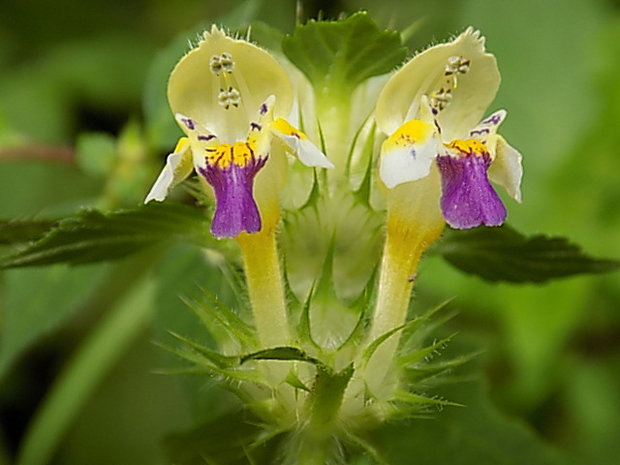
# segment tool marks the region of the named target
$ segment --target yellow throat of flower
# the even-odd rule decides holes
[[[256,140],[253,136],[244,142],[239,141],[231,145],[226,143],[205,149],[207,153],[206,157],[209,165],[215,165],[221,168],[227,168],[232,164],[242,167],[246,166],[251,160],[255,158],[256,150]]]
[[[459,152],[460,154],[465,155],[473,154],[481,156],[482,155],[489,155],[486,145],[482,142],[478,140],[474,139],[455,139],[446,146]]]

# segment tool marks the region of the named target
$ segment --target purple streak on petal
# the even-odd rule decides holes
[[[471,130],[469,133],[470,137],[476,136],[477,135],[488,134],[490,133],[490,129],[488,128],[483,128],[479,129]]]
[[[209,165],[205,168],[199,167],[199,171],[210,185],[214,188],[216,200],[216,209],[211,226],[211,233],[218,238],[233,238],[242,232],[255,233],[261,230],[261,218],[255,201],[253,197],[253,182],[256,175],[266,162],[267,157],[259,159],[253,159],[243,166],[232,163],[227,168],[222,168],[216,165]]]
[[[483,224],[489,226],[499,226],[504,222],[507,212],[500,198],[488,181],[487,170],[491,161],[488,155],[478,155],[470,154],[468,155],[455,157],[447,155],[437,157],[438,166],[441,174],[442,186],[441,208],[446,222],[451,226],[458,229],[467,229]]]
[[[201,134],[197,136],[197,139],[201,141],[207,141],[211,140],[215,138],[215,135],[211,134],[207,135],[203,135]]]
[[[490,124],[497,125],[502,120],[502,116],[501,115],[496,113],[497,114],[494,114],[485,120],[482,121],[482,124]]]
[[[184,118],[186,117],[182,118],[181,119],[181,120],[186,127],[190,130],[194,130],[195,129],[195,125],[194,121],[190,118]]]

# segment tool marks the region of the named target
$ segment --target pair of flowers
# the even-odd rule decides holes
[[[168,97],[173,112],[186,137],[181,138],[146,199],[162,201],[171,189],[196,170],[201,180],[212,187],[217,202],[211,230],[218,238],[232,238],[243,232],[254,233],[274,225],[278,218],[278,193],[283,184],[287,150],[294,152],[303,164],[310,167],[333,168],[333,164],[306,136],[286,121],[293,105],[293,87],[283,67],[267,52],[245,41],[232,39],[214,26],[197,46],[178,62],[169,80]],[[498,90],[500,78],[494,56],[484,51],[484,39],[470,27],[453,41],[432,47],[417,55],[391,76],[378,98],[374,115],[378,128],[388,136],[381,148],[379,177],[388,189],[410,185],[439,171],[442,186],[431,184],[429,188],[436,189],[444,219],[455,228],[470,228],[481,224],[492,226],[503,224],[507,211],[488,179],[502,185],[513,198],[520,202],[521,155],[495,132],[507,113],[501,110],[478,123]]]

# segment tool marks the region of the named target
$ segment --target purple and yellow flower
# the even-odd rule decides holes
[[[389,136],[381,147],[380,178],[389,189],[423,179],[438,170],[441,189],[440,207],[444,219],[451,226],[460,230],[481,225],[500,226],[506,218],[506,209],[489,180],[504,187],[510,196],[521,202],[520,184],[522,175],[521,154],[496,133],[507,112],[502,109],[483,119],[483,115],[498,90],[500,77],[494,56],[485,52],[484,40],[477,31],[469,28],[452,42],[432,47],[412,59],[390,78],[378,99],[375,116],[379,128]]]
[[[290,80],[281,65],[267,52],[244,40],[232,39],[214,25],[197,46],[181,59],[171,74],[168,86],[168,100],[178,123],[186,136],[180,139],[173,153],[168,156],[166,164],[145,200],[163,201],[171,189],[195,171],[203,182],[211,186],[217,204],[211,227],[212,234],[219,238],[233,238],[243,232],[256,233],[263,228],[266,218],[272,225],[278,218],[278,193],[283,181],[286,161],[285,151],[295,152],[303,165],[330,168],[334,166],[325,156],[303,133],[292,126],[284,118],[289,115],[293,102],[293,90]]]

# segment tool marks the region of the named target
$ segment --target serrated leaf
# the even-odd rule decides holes
[[[208,233],[208,222],[201,210],[178,204],[167,204],[151,203],[132,210],[126,210],[105,214],[95,210],[82,211],[75,216],[61,221],[50,230],[45,236],[24,248],[0,259],[0,267],[5,268],[66,263],[74,265],[119,259],[151,246],[160,245],[173,240],[193,242],[205,246],[216,246],[217,242]]]
[[[439,415],[434,416],[432,421],[409,421],[386,424],[373,432],[372,441],[385,456],[387,462],[393,465],[410,465],[414,456],[416,465],[428,465],[449,463],[453,465],[491,464],[496,465],[516,465],[526,463],[533,465],[557,465],[567,463],[559,454],[548,446],[521,422],[509,418],[500,412],[489,399],[479,383],[470,382],[447,386],[441,396],[467,406],[467,408],[447,408]]]
[[[620,261],[593,258],[584,253],[578,246],[561,237],[550,237],[539,235],[527,237],[507,225],[497,228],[488,228],[484,227],[460,231],[448,230],[435,250],[448,262],[464,272],[476,275],[488,281],[504,281],[516,283],[534,282],[541,283],[558,278],[581,274],[602,273],[617,270],[620,266]]]
[[[316,89],[328,88],[335,91],[352,90],[368,78],[387,73],[402,63],[408,53],[406,48],[402,46],[399,33],[395,31],[381,30],[366,12],[358,12],[343,20],[335,21],[320,21],[311,20],[306,24],[297,26],[293,34],[284,38],[282,48],[286,56],[305,74]]]

